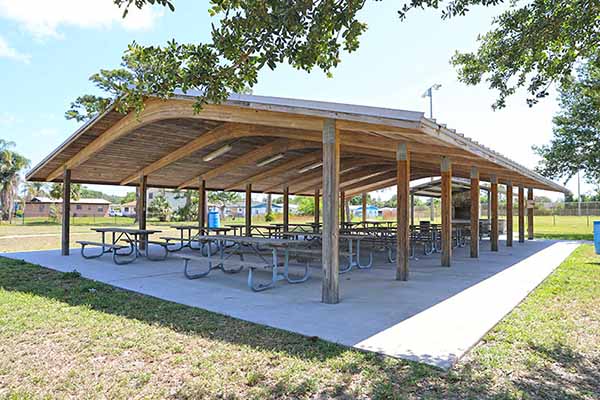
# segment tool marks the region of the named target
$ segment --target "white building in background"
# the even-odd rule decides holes
[[[172,190],[164,189],[152,188],[148,188],[147,193],[148,198],[147,200],[149,205],[154,198],[160,195],[164,196],[172,211],[174,212],[181,208],[185,206],[186,200],[185,195],[185,191],[181,191],[177,192]]]

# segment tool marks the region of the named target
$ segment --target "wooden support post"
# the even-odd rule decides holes
[[[290,187],[286,186],[283,189],[283,217],[284,231],[289,231],[289,188]]]
[[[449,267],[451,265],[452,247],[452,168],[450,159],[443,156],[441,164],[441,206],[442,228],[441,236],[442,246],[441,265]]]
[[[65,169],[63,173],[63,193],[62,216],[62,226],[61,249],[61,254],[64,256],[68,256],[70,253],[70,218],[71,184],[71,169]]]
[[[498,181],[496,175],[492,175],[490,180],[491,186],[490,194],[491,214],[491,229],[490,233],[491,251],[498,252],[499,233],[498,212]]]
[[[340,136],[334,119],[326,119],[323,124],[323,218],[322,241],[322,266],[323,270],[322,291],[322,302],[332,304],[339,303],[339,222],[338,218],[339,180]]]
[[[314,195],[314,221],[315,225],[319,223],[320,217],[320,198],[319,189],[316,189]],[[318,227],[315,227],[315,232],[318,232]]]
[[[525,213],[524,209],[525,205],[524,190],[523,185],[520,184],[518,187],[518,231],[519,229],[518,235],[518,239],[519,243],[524,243],[525,239],[525,221],[524,219]]]
[[[137,207],[138,227],[141,230],[145,230],[147,225],[146,226],[147,212],[147,176],[141,174],[139,184],[139,195]],[[146,246],[147,237],[141,236],[139,246],[141,250],[145,250]]]
[[[512,183],[513,182],[509,181],[506,186],[506,247],[513,247],[513,188]]]
[[[534,240],[534,206],[533,202],[534,202],[533,188],[529,187],[527,194],[527,216],[528,240]]]
[[[252,184],[246,184],[245,197],[245,236],[250,237],[251,235],[251,231],[252,221],[251,223],[252,211],[251,207],[252,205]]]
[[[471,233],[470,250],[470,258],[479,258],[479,242],[480,198],[480,188],[479,171],[477,167],[472,167],[470,177],[471,186],[470,187],[470,229]]]
[[[198,205],[198,219],[199,227],[202,228],[207,226],[207,209],[206,186],[206,180],[200,179],[199,185],[198,200],[199,198]]]
[[[346,204],[345,193],[343,190],[340,194],[340,221],[343,222],[341,223],[346,222],[345,208]]]
[[[414,195],[411,195],[410,198],[410,224],[413,225],[415,224],[414,213],[415,210],[413,209],[415,208],[414,201]]]
[[[365,222],[366,222],[367,218],[367,193],[362,193],[362,221]]]
[[[409,236],[410,229],[409,224],[409,208],[410,186],[410,154],[405,143],[397,144],[396,160],[397,164],[397,233],[396,280],[407,281],[409,273],[409,259],[410,255]]]

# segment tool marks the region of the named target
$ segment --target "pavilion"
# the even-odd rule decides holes
[[[338,231],[346,197],[362,194],[365,208],[367,192],[397,185],[397,239],[396,280],[407,280],[409,275],[410,181],[428,177],[441,177],[442,229],[442,266],[450,266],[452,249],[451,240],[452,177],[469,178],[471,195],[470,227],[473,237],[478,237],[480,179],[489,183],[491,202],[491,249],[498,252],[498,184],[506,185],[507,198],[507,246],[512,246],[513,186],[518,187],[519,242],[525,240],[525,211],[527,207],[529,239],[533,239],[533,189],[567,192],[565,188],[551,181],[498,153],[417,112],[373,107],[249,95],[232,95],[223,104],[207,104],[196,114],[192,106],[198,93],[178,93],[169,100],[148,98],[142,113],[121,114],[113,106],[81,127],[28,174],[27,181],[64,182],[64,198],[68,200],[71,183],[138,186],[138,222],[141,229],[146,227],[146,191],[148,187],[192,189],[200,190],[199,225],[206,226],[206,190],[246,191],[246,201],[250,202],[252,192],[284,194],[284,224],[288,224],[289,194],[314,196],[317,205],[322,197],[323,269],[322,302],[336,304],[339,300]],[[64,218],[62,228],[62,254],[69,255],[69,218]],[[470,246],[470,257],[479,258],[479,242],[473,239]],[[62,215],[69,215],[70,201],[64,201]],[[249,235],[251,220],[247,214],[246,231]],[[528,190],[526,203],[524,189]]]

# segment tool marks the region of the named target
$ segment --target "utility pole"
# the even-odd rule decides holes
[[[580,188],[580,170],[578,170],[577,175],[577,182],[578,200],[578,216],[581,216],[581,208],[582,202]]]
[[[422,98],[429,97],[429,103],[430,119],[433,119],[433,96],[432,94],[434,90],[439,90],[442,85],[436,83],[430,87],[423,93]],[[430,199],[430,219],[432,223],[435,218],[434,198],[432,196]],[[431,177],[431,182],[433,182],[435,178]]]

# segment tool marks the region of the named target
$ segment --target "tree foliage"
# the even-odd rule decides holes
[[[105,95],[85,95],[76,99],[66,113],[68,119],[86,120],[115,102],[118,110],[141,112],[145,98],[150,95],[165,98],[172,97],[175,91],[198,90],[195,110],[200,109],[205,102],[223,102],[229,92],[247,92],[257,81],[258,72],[265,66],[274,70],[279,64],[287,63],[298,69],[308,71],[317,68],[328,74],[340,63],[342,52],[352,52],[358,49],[361,36],[368,28],[359,18],[359,11],[365,7],[365,0],[234,0],[211,0],[209,12],[219,23],[212,25],[211,40],[207,43],[179,43],[173,40],[162,46],[143,46],[135,42],[129,45],[122,58],[122,69],[103,70],[89,78]],[[526,2],[515,0],[494,20],[492,30],[479,37],[479,48],[476,52],[456,53],[451,62],[458,68],[460,81],[474,85],[484,80],[500,94],[493,107],[504,107],[507,98],[520,87],[525,87],[530,94],[528,101],[531,106],[547,94],[551,82],[565,83],[576,63],[597,55],[600,33],[600,0],[534,0]],[[436,0],[409,0],[398,12],[400,19],[405,19],[413,9],[441,9],[441,17],[445,19],[465,15],[473,6],[496,6],[504,0],[455,0],[447,2]],[[149,5],[159,5],[174,10],[174,2],[169,0],[112,0],[126,13],[132,7],[142,8]]]
[[[207,194],[207,199],[209,203],[213,204],[218,206],[220,213],[221,218],[225,217],[224,216],[224,211],[226,206],[239,202],[242,198],[240,194],[236,192],[218,191],[209,191]]]
[[[62,199],[63,195],[63,183],[52,183],[49,193],[50,197],[54,199]],[[81,196],[82,189],[81,184],[70,184],[70,192],[71,200],[80,200]]]
[[[15,144],[6,140],[0,139],[0,220],[3,219],[11,220],[13,215],[14,207],[14,203],[17,196],[18,188],[21,179],[20,176],[21,171],[29,166],[29,160],[18,153],[12,150]]]
[[[596,184],[600,182],[600,65],[594,62],[590,62],[580,68],[577,78],[564,85],[559,92],[560,111],[554,118],[553,138],[548,145],[533,147],[542,158],[537,171],[550,178],[563,178],[567,180],[581,170],[589,181]]]
[[[165,193],[160,193],[151,201],[148,207],[149,216],[153,217],[158,218],[160,222],[170,221],[172,213],[172,210],[164,194]]]
[[[498,91],[499,95],[494,107],[504,107],[507,97],[514,94],[518,87],[524,87],[531,96],[526,100],[531,106],[547,95],[549,86],[553,83],[563,85],[568,82],[577,63],[599,56],[600,34],[600,0],[535,0],[525,2],[521,1],[510,2],[510,8],[494,19],[493,29],[479,38],[479,47],[476,52],[464,53],[457,52],[451,61],[459,69],[459,78],[462,82],[473,85],[478,84],[485,78],[490,88]],[[454,15],[464,13],[470,4],[496,4],[498,1],[458,0],[451,3],[449,14]],[[436,0],[415,1],[426,4],[438,3]]]

